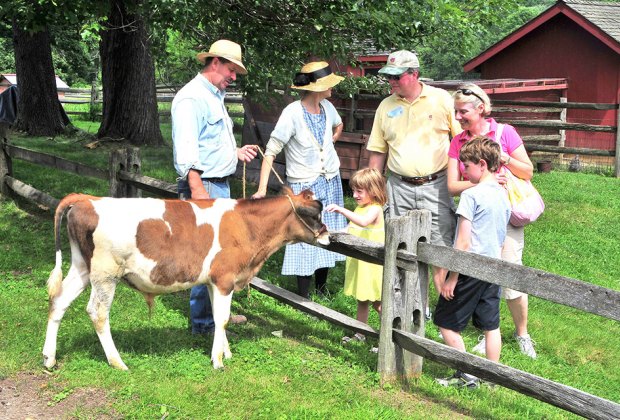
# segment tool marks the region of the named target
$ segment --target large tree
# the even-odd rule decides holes
[[[25,8],[16,8],[13,20],[13,38],[16,70],[18,85],[18,109],[15,127],[32,135],[43,136],[53,136],[63,132],[68,124],[68,122],[58,99],[50,42],[50,35],[45,16],[45,10],[37,1],[27,1],[21,4]]]
[[[102,66],[103,102],[103,120],[98,133],[98,137],[125,139],[135,145],[162,145],[163,140],[159,126],[154,67],[150,49],[151,45],[146,23],[134,7],[138,5],[122,0],[110,0],[110,13],[101,33],[100,53]]]

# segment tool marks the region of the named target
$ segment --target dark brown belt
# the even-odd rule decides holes
[[[418,177],[406,177],[398,175],[401,180],[407,183],[417,186],[423,185],[429,182],[436,180],[441,175],[446,171],[442,170],[435,173],[429,175]]]

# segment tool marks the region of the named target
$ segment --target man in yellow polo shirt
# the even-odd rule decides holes
[[[419,79],[419,60],[413,52],[402,50],[390,54],[386,65],[378,72],[388,78],[393,94],[382,101],[377,110],[367,148],[370,153],[369,167],[383,170],[387,157],[388,179],[388,199],[391,216],[404,215],[409,209],[429,209],[432,214],[431,243],[452,247],[456,224],[453,201],[447,189],[446,171],[448,160],[447,154],[451,137],[463,131],[455,118],[452,97],[447,91],[424,84]],[[437,291],[441,289],[448,270],[433,266],[433,280]]]

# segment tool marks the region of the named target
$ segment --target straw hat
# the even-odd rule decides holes
[[[224,58],[235,64],[237,68],[237,72],[244,75],[248,73],[242,62],[241,46],[234,42],[223,39],[214,42],[211,46],[209,52],[202,52],[197,54],[196,58],[204,65],[207,57],[219,57]]]
[[[316,92],[323,92],[333,87],[342,81],[345,77],[338,76],[332,72],[331,68],[327,62],[322,61],[320,62],[311,62],[306,64],[301,68],[300,72],[296,73],[293,83],[292,88]]]
[[[415,53],[405,50],[402,50],[391,53],[388,57],[386,65],[377,72],[381,74],[397,75],[401,75],[410,68],[419,69],[419,61]]]

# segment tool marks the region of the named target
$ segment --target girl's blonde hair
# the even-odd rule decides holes
[[[490,98],[478,85],[471,83],[467,83],[459,86],[453,95],[454,102],[471,103],[475,106],[483,103],[483,115],[486,116],[490,115],[492,108]]]
[[[386,187],[385,179],[381,173],[381,172],[376,169],[367,168],[356,171],[349,182],[351,189],[359,189],[367,191],[373,202],[382,205],[386,204],[387,200]]]

